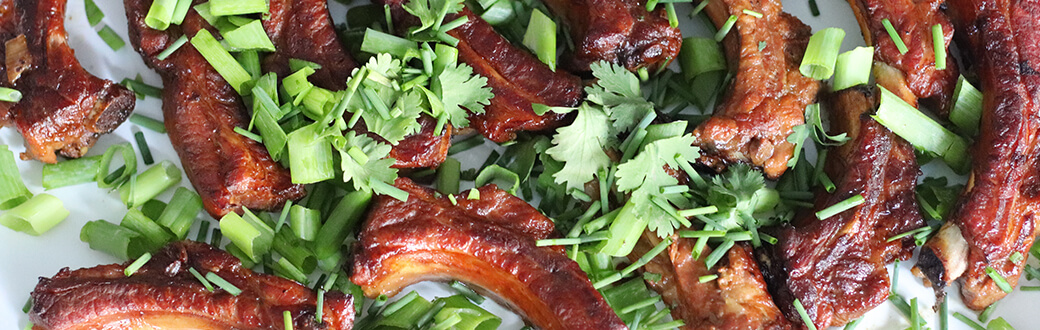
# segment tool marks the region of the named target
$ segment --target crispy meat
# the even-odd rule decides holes
[[[319,325],[315,319],[317,298],[315,293],[299,283],[275,276],[258,274],[242,266],[238,259],[229,254],[202,243],[183,241],[171,243],[157,252],[151,260],[130,277],[123,274],[129,263],[104,265],[71,271],[67,267],[51,278],[42,278],[32,293],[33,307],[29,314],[35,330],[82,329],[185,329],[283,329],[283,311],[290,311],[295,329],[351,329],[355,315],[352,297],[335,291],[326,293],[324,299],[322,321]],[[234,296],[218,287],[211,293],[189,271],[190,267],[202,274],[214,273],[242,290],[241,294]]]
[[[199,193],[208,212],[216,218],[244,207],[265,210],[282,206],[286,201],[302,198],[305,193],[302,185],[293,184],[288,170],[272,159],[263,145],[235,132],[234,127],[245,128],[249,121],[249,115],[239,95],[202,56],[194,47],[182,47],[163,61],[155,57],[183,34],[194,36],[199,30],[210,27],[194,10],[190,11],[183,24],[164,31],[157,31],[145,25],[144,20],[152,1],[148,0],[125,0],[131,42],[149,66],[157,71],[163,78],[163,110],[168,134],[189,179]]]
[[[959,278],[963,279],[961,291],[965,304],[972,309],[981,310],[1006,295],[984,271],[990,266],[1013,286],[1017,284],[1026,260],[1012,262],[1008,257],[1016,251],[1026,257],[1040,227],[1036,223],[1036,213],[1040,203],[1040,161],[1037,136],[1040,125],[1035,119],[1040,113],[1040,25],[1040,0],[950,0],[948,8],[958,36],[958,42],[966,58],[977,71],[983,94],[983,109],[979,135],[973,148],[973,168],[964,192],[942,231],[927,244],[921,254],[918,272],[923,273],[936,288],[941,288]]]
[[[780,0],[751,1],[745,0],[710,1],[705,10],[716,26],[721,26],[731,14],[739,17],[724,43],[729,65],[736,74],[729,89],[722,98],[712,117],[695,129],[693,133],[704,155],[699,161],[720,171],[730,162],[745,162],[761,167],[768,178],[777,179],[787,168],[787,162],[793,156],[794,145],[786,140],[793,127],[804,123],[804,109],[816,99],[819,84],[816,80],[800,75],[798,68],[810,35],[810,28],[791,15],[783,13]],[[742,10],[750,10],[763,14],[762,18],[744,14]]]
[[[661,295],[666,304],[671,307],[673,318],[685,321],[684,329],[791,329],[791,325],[774,303],[749,246],[742,244],[735,245],[718,264],[711,269],[707,269],[704,258],[712,252],[706,247],[698,260],[692,257],[695,240],[691,239],[674,237],[675,241],[669,248],[667,255],[661,254],[646,265],[644,271],[661,275],[661,281],[647,281],[650,286]],[[661,240],[649,231],[644,233],[631,255],[635,258],[644,254]],[[716,280],[703,283],[699,282],[699,277],[714,274],[719,276]]]
[[[650,13],[646,9],[646,0],[549,0],[544,3],[569,29],[576,48],[565,65],[570,69],[577,71],[589,71],[592,63],[599,61],[606,61],[621,65],[633,71],[643,68],[654,70],[666,65],[677,57],[682,41],[682,35],[677,27],[672,28],[662,7]]]
[[[913,148],[865,114],[873,109],[874,101],[863,89],[855,88],[838,92],[831,98],[832,122],[836,131],[848,132],[851,140],[828,155],[824,171],[837,183],[834,193],[818,192],[814,210],[820,210],[858,194],[865,198],[865,203],[821,221],[812,212],[805,212],[795,219],[792,225],[781,227],[775,235],[780,241],[775,245],[763,247],[759,257],[767,283],[777,303],[791,321],[802,322],[793,306],[793,301],[798,298],[817,328],[839,326],[857,318],[886,300],[890,290],[886,263],[909,258],[915,246],[911,236],[887,243],[889,237],[925,226],[915,198],[916,179],[919,173]]]
[[[92,147],[100,135],[110,133],[128,118],[134,108],[135,100],[133,93],[121,85],[92,75],[81,66],[67,42],[68,37],[64,26],[66,0],[1,0],[0,6],[0,56],[3,60],[0,70],[0,86],[17,89],[24,95],[18,103],[0,102],[0,125],[16,128],[24,137],[27,151],[22,155],[22,159],[37,159],[46,163],[57,163],[55,152],[70,158],[82,157]]]
[[[455,279],[473,284],[498,296],[537,327],[544,329],[624,329],[625,325],[592,286],[585,273],[559,249],[536,246],[536,240],[549,237],[555,230],[553,222],[522,200],[492,185],[479,188],[480,198],[475,200],[459,198],[455,206],[446,197],[436,197],[432,191],[401,177],[395,185],[411,194],[406,202],[387,196],[378,196],[368,215],[357,244],[352,281],[362,287],[366,295],[373,297],[383,294],[394,295],[406,286],[420,281]]]
[[[875,70],[878,84],[901,96],[905,100],[916,107],[918,98],[926,100],[932,108],[945,115],[952,104],[951,96],[960,72],[953,56],[948,56],[946,62],[946,70],[936,70],[932,34],[932,27],[937,24],[942,26],[945,47],[948,51],[954,33],[952,25],[941,7],[947,1],[943,0],[916,1],[912,0],[848,0],[859,23],[866,43],[875,46],[875,58],[879,67]],[[909,50],[905,54],[901,54],[883,26],[882,20],[888,18]]]

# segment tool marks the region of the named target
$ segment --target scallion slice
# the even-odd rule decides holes
[[[19,173],[13,152],[9,150],[7,145],[0,145],[0,210],[6,210],[17,206],[23,203],[33,196],[26,187]]]
[[[241,66],[209,31],[205,29],[201,29],[190,41],[196,49],[210,64],[237,92],[242,93],[248,92],[244,88],[248,82],[252,79],[248,72]]]
[[[15,103],[21,101],[22,95],[20,91],[10,88],[4,87],[0,87],[0,101]]]
[[[152,256],[151,253],[145,253],[138,258],[132,263],[124,269],[124,275],[128,277],[132,276],[134,274],[150,260]]]
[[[80,240],[89,244],[91,249],[104,252],[123,260],[127,260],[139,257],[149,250],[149,246],[146,240],[138,233],[131,229],[102,220],[97,220],[86,223],[81,229],[80,236]]]
[[[176,9],[178,0],[156,0],[153,1],[145,18],[146,25],[154,29],[162,31],[166,30],[169,26]]]
[[[164,134],[166,133],[166,129],[163,122],[158,120],[153,119],[149,117],[135,113],[129,117],[129,121],[140,126],[156,132]]]
[[[728,19],[724,23],[715,34],[714,37],[715,41],[721,42],[733,27],[739,17],[736,15],[730,15]],[[705,3],[708,1],[704,1]]]
[[[864,203],[865,199],[861,194],[857,194],[843,201],[837,203],[815,213],[819,220],[824,220],[831,217]]]
[[[705,73],[726,70],[726,61],[720,43],[710,38],[691,37],[684,39],[682,45],[679,56],[679,63],[684,77],[687,81],[691,81],[695,78]]]
[[[416,42],[372,29],[367,29],[364,35],[361,47],[362,51],[374,54],[384,53],[388,53],[392,55],[396,58],[400,58],[405,60],[409,60],[420,56],[418,45]]]
[[[986,328],[976,322],[967,316],[963,314],[958,312],[953,312],[953,317],[963,322],[963,323],[976,330],[986,330]]]
[[[158,54],[156,58],[160,60],[164,60],[174,53],[174,52],[182,47],[188,40],[187,36],[181,34],[181,36],[168,46],[168,47]],[[188,0],[180,0],[182,1],[186,1],[189,3],[191,2]]]
[[[136,93],[139,99],[143,98],[145,96],[150,96],[156,98],[161,98],[162,92],[161,88],[149,85],[140,80],[140,77],[134,79],[125,78],[119,83],[132,91]]]
[[[870,78],[873,59],[874,47],[858,47],[854,49],[838,55],[835,68],[834,80],[832,87],[834,91],[840,91],[854,86],[867,84]]]
[[[89,23],[91,26],[95,26],[101,22],[105,15],[93,0],[85,0],[84,2],[86,15]]]
[[[216,16],[220,16],[241,15],[259,13],[268,13],[269,10],[267,1],[263,0],[210,0],[210,12]]]
[[[873,118],[896,134],[903,138],[916,148],[941,157],[950,167],[959,173],[965,173],[969,169],[968,144],[966,140],[948,130],[883,87],[879,86],[881,92],[879,109]]]
[[[287,139],[288,154],[291,172],[292,182],[296,184],[308,184],[328,180],[334,178],[335,174],[332,154],[333,150],[325,137],[321,135],[322,128],[316,123],[296,130],[288,134]]]
[[[176,238],[181,240],[185,239],[191,226],[194,222],[198,213],[202,210],[203,206],[201,199],[195,192],[183,187],[178,187],[168,205],[163,211],[156,221],[158,223],[173,233]]]
[[[994,282],[1000,289],[1006,293],[1012,293],[1012,288],[1003,275],[998,272],[993,268],[991,266],[987,266],[984,271]]]
[[[293,205],[290,210],[290,226],[296,237],[305,241],[312,241],[316,238],[321,226],[321,213],[320,211],[304,207],[300,205]]]
[[[222,278],[218,275],[212,272],[208,272],[205,277],[208,281],[232,295],[235,296],[239,295],[243,291],[231,283]]]
[[[933,48],[935,56],[935,68],[938,70],[945,70],[946,68],[947,57],[944,37],[943,30],[941,24],[934,24],[932,28]]]
[[[799,68],[799,70],[804,76],[819,80],[824,80],[830,78],[833,73],[839,50],[845,34],[844,30],[832,27],[821,30],[814,34],[810,39],[804,56]]]
[[[887,32],[900,53],[905,55],[908,50],[900,35],[896,30],[891,22],[888,18],[882,19],[882,23]]]
[[[49,194],[37,194],[23,203],[12,209],[0,214],[0,224],[1,224],[13,230],[29,234],[35,236],[41,235],[60,223],[68,217],[69,211],[65,209],[61,200]]]
[[[61,187],[75,185],[95,181],[100,167],[101,155],[68,160],[53,164],[44,164],[42,172],[42,184],[44,188],[48,190]]]
[[[528,27],[523,39],[523,44],[537,56],[541,61],[547,65],[555,72],[556,66],[556,34],[557,24],[540,10],[536,9],[532,11]]]
[[[121,49],[125,46],[125,41],[109,26],[105,25],[97,32],[99,36],[112,50],[117,51]]]
[[[314,251],[317,258],[324,259],[338,253],[345,240],[360,222],[365,211],[372,198],[372,192],[360,191],[354,191],[346,195],[337,205],[330,214],[325,223],[319,231],[314,240]]]
[[[811,318],[809,316],[805,309],[802,305],[798,299],[795,299],[793,303],[796,310],[798,314],[801,318],[806,327],[812,330],[816,330],[817,329]]]
[[[443,194],[458,194],[460,187],[460,171],[461,163],[454,158],[449,157],[438,167],[437,171],[436,186],[438,191]]]
[[[130,183],[120,187],[120,196],[125,205],[129,207],[136,207],[157,196],[161,193],[180,182],[182,178],[181,172],[171,161],[163,161],[149,168],[137,176]]]
[[[272,245],[275,233],[269,226],[250,212],[247,212],[242,216],[232,212],[221,218],[219,222],[220,229],[231,241],[235,245],[242,249],[251,260],[259,262],[262,255],[266,254],[270,249]]]
[[[952,123],[957,126],[960,131],[970,136],[977,136],[979,129],[979,123],[981,119],[982,103],[983,97],[980,91],[964,78],[964,76],[960,76],[953,93],[954,104],[949,114],[949,118]]]
[[[704,283],[712,281],[718,278],[718,275],[716,274],[713,274],[709,275],[700,276],[697,281],[700,283]]]
[[[260,19],[254,19],[248,23],[229,31],[223,32],[224,40],[233,48],[239,50],[257,50],[269,52],[273,52],[275,47],[263,27]]]

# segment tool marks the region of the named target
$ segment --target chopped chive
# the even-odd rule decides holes
[[[846,326],[842,329],[845,330],[854,330],[862,320],[862,318],[860,318],[847,323]]]
[[[968,144],[965,139],[951,132],[929,117],[919,111],[885,88],[878,86],[881,91],[880,104],[876,113],[873,118],[907,141],[916,148],[938,156],[958,173],[965,173],[969,169]]]
[[[234,127],[233,131],[245,137],[260,143],[264,143],[262,137],[241,127]]]
[[[891,22],[887,17],[881,21],[883,25],[890,37],[900,53],[901,54],[906,54],[908,50],[907,46],[904,43],[899,33],[895,29]]]
[[[984,327],[965,315],[958,312],[954,312],[953,317],[963,322],[963,323],[976,330],[986,330],[986,327]]]
[[[712,214],[718,212],[718,208],[714,204],[709,206],[702,207],[691,209],[679,210],[678,215],[684,218],[687,218],[700,215]]]
[[[223,16],[240,15],[260,13],[268,13],[268,6],[267,1],[263,0],[210,0],[210,12],[216,16]]]
[[[200,223],[199,229],[197,233],[195,241],[200,242],[205,242],[209,232],[210,222],[208,221],[204,221]]]
[[[1013,262],[1014,263],[1018,263],[1024,259],[1023,255],[1020,252],[1016,251],[1009,256],[1009,260]]]
[[[156,132],[166,134],[166,129],[163,122],[158,120],[153,119],[149,117],[135,113],[129,117],[129,121],[140,126]]]
[[[318,323],[321,324],[323,320],[324,299],[325,291],[326,290],[322,289],[318,291],[317,302],[315,318]]]
[[[190,273],[204,286],[207,291],[212,292],[213,292],[214,288],[213,287],[208,280],[200,274],[197,270],[192,267],[189,268],[189,273]]]
[[[42,184],[44,188],[48,190],[56,188],[80,184],[95,181],[100,165],[101,156],[94,156],[90,157],[85,157],[63,161],[55,164],[44,164],[42,171]],[[0,196],[0,201],[4,198]],[[17,173],[16,169],[12,172]]]
[[[695,8],[691,11],[690,16],[691,18],[701,13],[709,3],[710,0],[701,0]]]
[[[982,93],[977,89],[961,75],[959,77],[953,94],[954,104],[950,111],[949,117],[950,121],[956,125],[960,131],[970,136],[976,136],[978,133],[982,107]]]
[[[98,25],[105,16],[105,15],[93,0],[85,0],[84,2],[86,15],[89,23],[92,27]]]
[[[468,150],[473,148],[484,144],[484,140],[483,136],[477,134],[463,140],[453,144],[448,150],[448,154],[451,155]]]
[[[666,15],[671,28],[678,28],[679,22],[674,3],[668,1],[665,6]],[[662,66],[662,70],[663,68],[666,66]]]
[[[210,240],[209,244],[215,246],[219,247],[222,243],[223,235],[221,229],[218,227],[213,229],[211,234],[210,236]]]
[[[294,330],[293,322],[291,313],[287,310],[286,310],[284,311],[283,312],[283,319],[284,329],[287,330]]]
[[[153,29],[162,31],[166,30],[169,26],[177,6],[177,0],[156,0],[151,5],[145,19],[145,24]]]
[[[661,296],[652,296],[652,297],[641,300],[630,305],[626,306],[619,311],[621,315],[630,313],[646,307],[652,306],[663,299]]]
[[[838,55],[835,68],[834,81],[832,87],[834,91],[840,91],[855,86],[869,83],[873,59],[874,47],[858,47],[854,49]]]
[[[182,35],[177,39],[165,49],[157,55],[157,59],[164,60],[174,53],[174,52],[182,47],[188,40],[187,36]],[[188,0],[187,3],[191,3]],[[187,1],[183,0],[181,1]]]
[[[454,194],[448,194],[447,197],[451,203],[453,205],[457,205],[457,200]]]
[[[793,304],[798,314],[808,329],[815,330],[817,329],[806,311],[803,306],[798,299],[795,299]]]
[[[816,17],[820,16],[820,13],[816,0],[808,0],[809,8],[812,15],[812,16]]]
[[[819,220],[824,220],[859,205],[863,204],[865,201],[864,197],[860,193],[843,201],[837,203],[822,210],[815,213]]]
[[[940,330],[947,330],[949,327],[949,321],[948,316],[949,318],[948,307],[948,296],[944,295],[943,300],[940,306],[939,316]]]
[[[671,245],[672,241],[671,238],[667,238],[659,243],[636,261],[622,270],[615,279],[609,281],[605,279],[598,282],[594,283],[594,287],[598,289],[610,284],[621,278],[630,274],[639,268],[645,265]]]
[[[935,68],[938,70],[946,70],[946,53],[945,42],[942,28],[941,24],[934,24],[932,28],[933,48],[935,56]]]
[[[745,14],[758,18],[762,18],[763,16],[763,14],[749,9],[744,9],[741,11]]]
[[[208,272],[205,277],[208,281],[232,295],[235,296],[239,295],[243,291],[213,272]]]
[[[158,223],[169,230],[179,239],[183,240],[187,236],[188,232],[196,217],[203,207],[202,201],[198,194],[184,187],[178,187],[170,201],[169,205],[166,207],[156,221]]]
[[[730,15],[728,19],[724,23],[715,34],[714,37],[715,41],[721,42],[733,27],[739,17],[736,15]],[[703,1],[706,2],[708,1]]]
[[[811,36],[802,61],[800,65],[799,70],[804,76],[819,80],[824,80],[830,78],[833,73],[841,43],[845,35],[844,29],[836,28],[824,28]]]
[[[152,165],[154,162],[151,151],[144,136],[143,132],[138,131],[134,135],[140,152],[142,156],[142,159],[145,165]]]
[[[599,232],[583,237],[558,238],[556,239],[542,239],[537,241],[535,245],[539,246],[575,245],[582,244],[592,242],[601,241],[607,239],[607,232]]]
[[[450,285],[453,289],[471,301],[476,304],[480,304],[486,301],[484,297],[478,294],[463,283],[459,281],[452,281]]]
[[[709,269],[715,266],[735,244],[735,240],[731,239],[727,239],[714,250],[705,258],[705,263]]]
[[[723,237],[727,234],[726,231],[710,231],[704,230],[694,231],[690,231],[681,231],[678,233],[680,237],[687,238],[704,238],[719,237]]]
[[[152,255],[146,252],[132,263],[124,269],[125,276],[129,277],[133,275],[151,259]]]
[[[576,199],[582,202],[591,202],[592,198],[582,190],[578,188],[575,188],[570,190],[570,195]]]
[[[139,206],[177,184],[181,181],[182,177],[181,172],[171,161],[163,161],[149,168],[133,178],[129,183],[124,185],[119,188],[120,196],[125,205],[129,207],[135,207]]]
[[[480,193],[478,189],[475,188],[470,190],[467,196],[467,199],[472,200],[476,200],[480,199]]]
[[[277,275],[298,282],[305,282],[307,279],[305,272],[295,265],[294,265],[292,261],[283,257],[271,265]]]
[[[716,274],[710,274],[712,275],[708,275],[700,276],[698,279],[699,283],[704,283],[712,281],[718,278],[718,275]]]
[[[30,296],[26,301],[22,309],[23,313],[29,313],[33,305],[33,298]]]
[[[15,103],[21,101],[22,95],[20,91],[13,89],[4,87],[0,87],[0,101]]]
[[[898,240],[908,236],[923,232],[930,231],[932,230],[931,227],[927,226],[915,229],[896,235],[887,239],[886,242],[890,242]]]
[[[1040,291],[1040,286],[1020,286],[1020,291]]]
[[[125,78],[121,81],[121,85],[123,85],[132,91],[138,94],[139,99],[141,95],[146,96],[157,98],[161,98],[162,94],[162,89],[145,83],[138,78],[134,79]]]
[[[978,315],[978,320],[983,323],[987,322],[992,314],[996,309],[996,303],[995,303],[988,306]]]
[[[987,266],[984,270],[986,274],[990,277],[999,288],[1006,293],[1011,293],[1012,289],[1011,285],[1007,281],[1002,274],[998,272],[993,268],[991,266]]]
[[[11,209],[0,214],[0,224],[13,230],[25,233],[34,236],[38,236],[48,231],[66,219],[70,213],[63,205],[61,200],[51,195],[42,193],[33,196],[21,204]]]
[[[915,297],[910,300],[910,321],[912,330],[921,330],[921,325],[922,321],[918,312],[918,298]]]
[[[202,29],[189,41],[196,49],[210,64],[239,94],[247,92],[245,85],[252,79],[248,72],[241,66],[209,31],[210,30]],[[213,4],[214,0],[208,3]]]
[[[260,19],[254,19],[243,25],[232,30],[223,32],[224,41],[232,48],[236,50],[256,50],[270,52],[274,51],[275,47],[263,27]]]
[[[460,171],[461,163],[454,158],[449,157],[437,168],[436,189],[443,194],[456,194],[459,192],[460,178]]]
[[[125,46],[125,42],[110,26],[104,25],[97,33],[101,38],[112,50],[117,51]]]

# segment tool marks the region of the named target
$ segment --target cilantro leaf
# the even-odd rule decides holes
[[[422,103],[423,99],[417,90],[414,89],[401,95],[393,102],[394,106],[391,110],[391,119],[383,119],[379,114],[374,111],[368,111],[362,112],[362,116],[369,131],[378,135],[394,146],[395,145],[409,135],[419,132],[421,128],[421,124],[417,120],[422,111]]]
[[[473,68],[465,64],[446,65],[443,72],[438,75],[432,87],[433,91],[439,96],[443,106],[443,111],[447,114],[452,125],[456,127],[464,127],[469,125],[467,109],[472,114],[479,114],[484,112],[484,106],[489,105],[494,95],[491,88],[487,86],[487,78],[473,73]],[[436,118],[441,114],[434,114]]]
[[[397,161],[395,159],[387,157],[391,150],[391,145],[380,143],[365,135],[359,135],[355,132],[351,131],[344,136],[336,136],[332,138],[334,148],[341,154],[341,167],[343,171],[343,182],[352,182],[356,190],[372,191],[372,182],[379,181],[391,184],[397,179],[397,170],[390,167]]]
[[[625,132],[630,130],[644,117],[650,112],[654,110],[654,105],[643,98],[638,77],[623,67],[612,63],[601,61],[591,64],[593,74],[598,80],[595,84],[586,88],[589,101],[603,106],[605,111],[612,121],[614,130],[618,132]]]
[[[418,33],[436,26],[440,26],[444,19],[448,13],[456,13],[462,10],[464,6],[462,0],[411,0],[402,7],[409,13],[419,18],[421,23],[420,26],[415,28],[412,33]]]
[[[609,166],[611,162],[603,148],[612,143],[615,136],[611,134],[606,114],[601,110],[583,103],[578,109],[577,117],[571,125],[559,128],[552,141],[554,146],[545,151],[554,159],[564,163],[563,168],[554,175],[555,183],[566,184],[568,190],[576,188],[580,189],[586,183],[592,180],[594,173]]]
[[[786,165],[790,168],[794,168],[798,162],[806,139],[809,137],[811,128],[807,124],[803,124],[792,127],[792,132],[786,139],[786,141],[792,143],[794,146],[794,150],[792,156]]]
[[[648,144],[635,157],[619,166],[616,174],[618,189],[622,191],[629,192],[638,189],[648,189],[652,192],[659,193],[660,187],[678,184],[678,180],[668,174],[664,167],[668,166],[677,170],[679,166],[676,160],[677,155],[683,159],[691,160],[699,158],[699,148],[693,146],[694,138],[690,133],[685,135],[661,139]]]

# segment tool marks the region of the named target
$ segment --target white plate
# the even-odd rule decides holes
[[[39,238],[0,228],[0,329],[22,329],[29,320],[21,309],[40,276],[52,276],[62,267],[79,268],[118,262],[115,258],[93,250],[79,240],[80,227],[89,220],[104,219],[117,223],[126,212],[117,194],[101,190],[90,184],[46,191],[62,199],[72,216]],[[71,44],[84,67],[96,75],[118,81],[141,73],[147,83],[161,85],[157,75],[146,67],[136,52],[128,45],[115,53],[104,44],[86,20],[82,0],[71,0],[68,5],[66,27],[69,32]],[[844,28],[847,34],[841,50],[848,50],[863,43],[858,27],[845,1],[822,0],[818,2],[822,16],[813,18],[809,13],[807,0],[785,1],[785,9],[816,29],[832,26]],[[1001,316],[1019,329],[1039,328],[1033,320],[1040,292],[1016,292],[998,303],[994,317]],[[938,319],[930,307],[934,300],[932,292],[907,270],[914,264],[912,260],[901,264],[898,271],[898,292],[907,298],[918,297],[922,311],[932,328],[938,328]],[[906,328],[910,323],[889,303],[885,303],[866,315],[858,329],[873,329]],[[103,24],[110,25],[120,36],[126,37],[126,22],[121,0],[95,0],[106,14]],[[143,130],[156,161],[168,160],[180,163],[165,135]],[[133,133],[142,129],[128,123],[117,129],[115,133],[102,137],[89,155],[99,154],[110,145],[133,141]],[[19,161],[19,169],[29,189],[35,193],[41,193],[41,163]],[[488,301],[483,306],[504,317],[503,329],[513,329],[522,327],[520,319],[500,306]],[[701,20],[686,20],[690,7],[682,4],[679,8],[685,35],[705,34]],[[161,119],[160,102],[152,97],[137,102],[136,113]],[[0,144],[9,145],[17,153],[24,151],[22,138],[12,129],[0,129]],[[427,298],[450,294],[446,287],[439,284],[425,283],[414,286]],[[956,290],[951,288],[950,312],[960,312],[973,317],[974,313],[964,307]],[[334,19],[341,20],[345,15],[345,7],[334,1],[330,1]],[[968,329],[966,325],[950,317],[950,329]],[[936,173],[932,166],[927,166],[924,173]],[[160,199],[166,200],[170,197],[168,193]],[[183,185],[191,187],[185,178]],[[477,154],[488,152],[478,149]],[[1038,285],[1035,281],[1025,285]],[[472,159],[484,159],[478,155]]]

